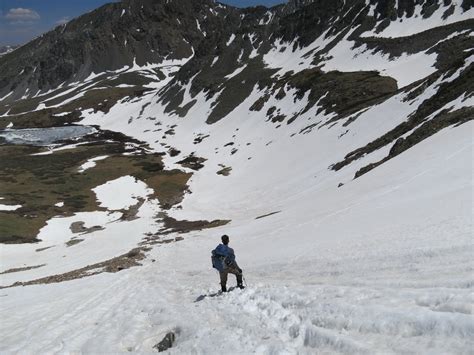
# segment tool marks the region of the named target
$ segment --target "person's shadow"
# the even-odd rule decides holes
[[[199,302],[207,298],[213,298],[234,290],[237,287],[230,287],[227,292],[225,292],[219,291],[214,293],[201,295],[195,299],[194,303]]]

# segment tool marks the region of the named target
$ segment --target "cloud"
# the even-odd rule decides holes
[[[4,17],[11,23],[13,24],[17,24],[30,23],[38,21],[41,18],[39,14],[35,10],[23,8],[13,8],[8,11]]]
[[[63,25],[69,22],[70,21],[70,17],[68,16],[66,16],[55,22],[56,25]]]

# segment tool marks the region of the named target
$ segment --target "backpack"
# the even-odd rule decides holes
[[[211,255],[212,267],[216,269],[221,272],[224,270],[225,264],[225,256],[219,255],[213,250]]]

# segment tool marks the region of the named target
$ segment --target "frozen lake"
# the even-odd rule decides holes
[[[95,128],[88,126],[66,126],[64,127],[36,128],[24,129],[8,129],[0,131],[0,138],[3,138],[7,142],[13,144],[18,144],[37,145],[41,146],[45,145],[49,145],[62,140],[79,138],[97,131]]]

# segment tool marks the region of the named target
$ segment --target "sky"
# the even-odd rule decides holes
[[[21,44],[25,43],[41,34],[50,30],[56,26],[107,3],[113,2],[113,0],[0,0],[0,46]],[[286,1],[284,0],[221,0],[221,2],[240,7],[254,6],[259,5],[272,6]]]

